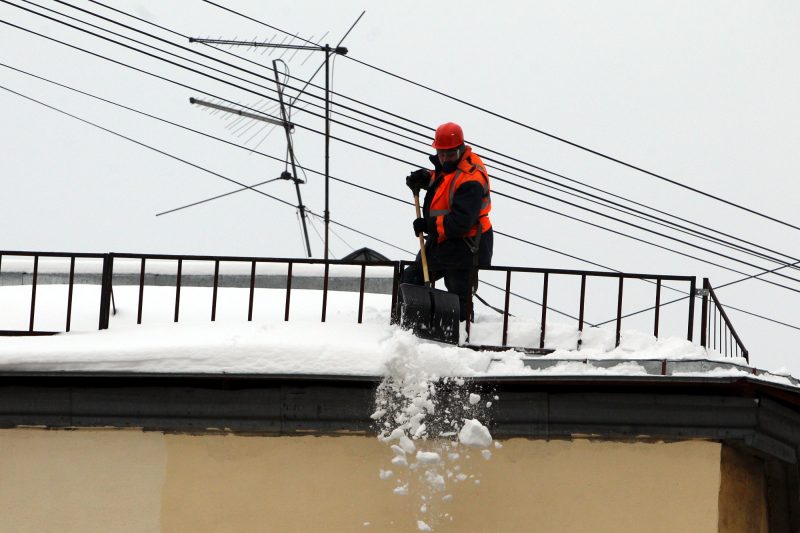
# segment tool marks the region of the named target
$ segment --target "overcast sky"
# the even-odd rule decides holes
[[[295,2],[279,4],[240,0],[222,0],[218,3],[306,39],[337,43],[363,10],[367,12],[345,41],[351,56],[517,121],[798,226],[800,159],[800,75],[798,71],[800,4],[794,1],[544,2]],[[1,250],[104,251],[302,257],[304,249],[296,210],[249,190],[161,217],[157,213],[238,188],[222,179],[0,89],[3,194],[0,198]],[[240,76],[256,84],[173,59],[249,90],[201,76],[4,4],[0,6],[0,19],[192,87],[181,87],[5,25],[0,26],[0,62],[283,159],[286,145],[283,133],[190,106],[188,97],[222,98],[277,114],[273,103],[271,62],[281,52],[230,49],[264,68],[212,50],[85,1],[34,0],[39,4]],[[342,58],[333,61],[333,90],[429,127],[451,120],[461,124],[469,141],[525,162],[513,165],[555,180],[528,163],[800,259],[799,230],[746,213]],[[0,67],[0,84],[236,181],[252,184],[279,176],[285,164],[150,119]],[[745,276],[623,237],[496,195],[491,218],[497,230],[621,271],[707,276],[716,287]],[[113,1],[114,7],[187,36],[278,41],[285,35],[201,1],[126,1]],[[410,228],[414,208],[335,182],[331,183],[331,218],[412,251],[416,243]],[[718,256],[723,252],[768,270],[778,264],[717,247],[709,253],[591,214],[499,181],[504,179],[555,195],[489,164],[496,191],[750,274],[759,269]],[[333,140],[330,174],[408,200],[404,177],[412,167]],[[800,369],[796,348],[800,331],[732,311],[731,317],[758,367]],[[719,290],[722,302],[800,327],[799,293],[752,280]],[[495,241],[495,265],[596,269],[600,268],[499,236]],[[334,124],[332,134],[423,167],[425,155]],[[366,245],[396,259],[411,257],[396,249],[335,226],[330,249],[334,258]],[[294,135],[298,162],[314,170],[324,170],[322,137],[299,127]],[[250,70],[242,72],[65,6],[66,2]],[[334,101],[411,128],[410,140],[361,126],[424,151],[424,129],[336,96]],[[292,76],[306,80],[322,62],[322,54],[283,53]],[[310,172],[302,191],[304,201],[316,214],[324,211],[324,179]],[[276,181],[261,190],[295,204],[294,186]],[[322,118],[302,112],[302,101],[292,116],[298,124],[322,131]],[[322,257],[322,222],[315,218],[310,233],[313,254]],[[709,248],[710,243],[636,220],[637,224]],[[564,281],[564,306],[575,312],[574,280]],[[646,286],[641,301],[626,301],[626,312],[653,298]],[[770,274],[765,278],[800,290],[800,283]],[[613,317],[614,305],[606,305],[594,321]],[[8,1],[42,12],[23,0]],[[604,207],[603,213],[633,221]]]

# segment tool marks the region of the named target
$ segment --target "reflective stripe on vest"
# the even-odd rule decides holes
[[[488,178],[485,169],[482,165],[474,165],[470,170],[470,174],[476,170],[480,170],[484,177],[484,181],[482,183],[484,194],[481,210],[485,209],[491,205],[491,197],[488,195],[489,191],[489,187]],[[459,168],[452,179],[448,193],[448,205],[452,205],[456,187],[458,180],[463,173]],[[434,210],[430,211],[430,216],[443,216],[450,213],[450,209],[444,210]]]
[[[482,184],[483,192],[483,197],[479,216],[476,225],[465,236],[474,236],[477,231],[485,232],[492,226],[487,215],[491,208],[491,203],[489,178],[485,168],[482,164],[473,163],[470,161],[472,166],[466,171],[458,167],[453,175],[449,184],[446,193],[439,196],[437,192],[432,203],[441,206],[446,202],[447,209],[429,209],[429,216],[435,218],[438,237],[438,241],[441,242],[446,239],[444,228],[444,217],[450,214],[457,186],[460,186],[459,181],[465,173],[471,175],[475,174],[478,170],[483,176],[483,180],[473,178],[468,181],[477,181]],[[438,195],[438,202],[436,198]]]

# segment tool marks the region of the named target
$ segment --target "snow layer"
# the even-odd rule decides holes
[[[0,337],[0,370],[14,370],[295,374],[362,375],[410,375],[424,371],[425,378],[540,375],[643,375],[647,372],[635,360],[654,359],[683,360],[700,359],[745,365],[745,360],[727,358],[680,338],[659,338],[633,330],[622,330],[620,347],[614,347],[615,332],[610,328],[590,328],[582,331],[580,350],[576,349],[579,333],[574,325],[553,321],[547,325],[546,345],[556,351],[538,360],[557,359],[547,368],[532,369],[525,365],[526,356],[518,351],[484,352],[422,340],[388,324],[390,299],[387,295],[365,294],[362,325],[357,323],[358,293],[329,292],[326,322],[321,323],[321,291],[295,290],[291,292],[290,321],[285,323],[286,291],[277,289],[255,289],[253,322],[247,322],[248,289],[220,288],[215,322],[210,321],[212,288],[182,287],[179,323],[174,323],[175,288],[146,285],[144,292],[143,325],[137,325],[138,287],[122,286],[114,288],[117,315],[112,316],[109,330],[97,331],[99,289],[95,286],[75,286],[72,317],[73,332],[49,337]],[[36,289],[36,330],[62,330],[65,324],[67,287],[62,285],[42,285]],[[31,286],[4,286],[0,288],[0,329],[28,329]],[[509,344],[515,346],[538,346],[539,326],[535,319],[513,316],[509,322]],[[499,316],[478,315],[472,334],[472,344],[496,344],[503,325]],[[797,383],[788,377],[763,375],[754,377],[782,384]],[[618,366],[591,364],[603,360],[620,360]],[[744,370],[726,375],[750,375]]]

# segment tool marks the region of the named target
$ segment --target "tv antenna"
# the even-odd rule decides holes
[[[189,38],[189,41],[211,45],[219,45],[292,49],[300,51],[317,51],[325,53],[325,147],[325,197],[324,220],[325,229],[324,238],[324,258],[327,262],[329,255],[329,229],[330,213],[329,206],[330,158],[330,59],[333,54],[344,55],[348,54],[348,48],[341,46],[332,47],[328,45],[308,45],[273,43],[266,42],[197,38]],[[301,209],[303,225],[309,256],[311,255],[305,219],[305,211],[300,200],[300,193],[295,170],[295,161],[291,141],[291,133],[283,101],[283,88],[277,73],[277,60],[273,60],[273,66],[280,102],[284,128],[286,132],[290,155],[298,197]]]
[[[303,202],[299,185],[304,182],[298,178],[291,134],[294,129],[294,125],[288,120],[282,97],[282,88],[278,83],[278,90],[282,120],[277,120],[266,116],[237,109],[215,103],[205,101],[194,98],[190,98],[190,103],[238,115],[255,120],[265,122],[283,127],[286,135],[287,144],[289,159],[291,163],[292,171],[291,175],[285,171],[279,177],[264,183],[272,182],[281,179],[293,181],[295,186],[298,204],[298,209],[300,210],[302,227],[304,235],[306,250],[308,258],[312,256],[307,226],[307,210]],[[272,62],[275,72],[277,82],[277,69],[276,60]]]

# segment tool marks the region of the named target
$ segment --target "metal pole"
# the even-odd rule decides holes
[[[324,221],[325,228],[324,243],[325,248],[324,253],[324,258],[327,262],[329,258],[329,180],[330,175],[329,171],[330,139],[330,92],[329,87],[330,77],[329,72],[330,52],[330,48],[327,43],[324,48],[325,54],[325,198]]]
[[[292,127],[288,122],[283,100],[283,90],[280,83],[277,67],[277,60],[273,60],[273,67],[278,94],[281,111],[281,115],[287,141],[287,146],[292,169],[292,177],[295,185],[298,202],[298,207],[300,210],[302,227],[304,235],[307,253],[308,258],[312,257],[312,255],[306,221],[306,210],[302,200],[297,173],[290,128]]]

